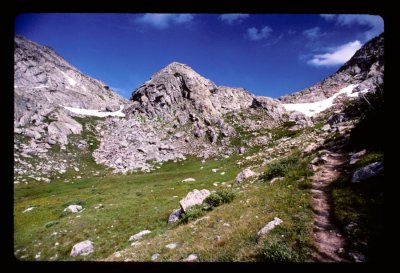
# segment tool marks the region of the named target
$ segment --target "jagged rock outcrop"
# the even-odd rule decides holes
[[[337,72],[311,87],[305,89],[279,98],[282,103],[307,103],[320,101],[330,97],[341,90],[343,88],[352,84],[358,84],[357,88],[354,88],[353,92],[358,92],[366,89],[373,90],[379,85],[383,83],[384,67],[384,32],[382,34],[372,39],[356,52],[352,58],[341,67],[339,68]]]
[[[203,77],[186,65],[174,62],[153,75],[150,80],[146,82],[135,90],[131,98],[131,102],[123,111],[127,116],[127,120],[111,119],[105,122],[106,128],[102,133],[101,145],[94,153],[95,161],[116,169],[115,171],[124,173],[136,169],[147,171],[153,169],[149,161],[159,162],[176,159],[184,159],[186,155],[193,155],[207,158],[211,156],[222,155],[228,156],[237,151],[237,147],[233,147],[230,142],[231,137],[238,134],[227,118],[230,114],[233,121],[251,130],[257,130],[263,128],[269,128],[279,125],[285,118],[286,111],[278,101],[265,97],[258,97],[241,88],[221,87],[216,86],[213,82]]]

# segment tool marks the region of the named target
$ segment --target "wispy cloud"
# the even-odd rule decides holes
[[[313,55],[312,59],[310,59],[307,63],[311,65],[319,67],[324,66],[332,66],[339,65],[343,64],[351,58],[357,50],[361,48],[362,45],[360,41],[356,40],[357,41],[350,42],[332,49],[331,52],[325,53],[323,54]]]
[[[320,16],[328,21],[335,21],[338,25],[343,26],[350,26],[356,24],[369,27],[369,29],[364,32],[364,39],[368,40],[378,35],[384,31],[384,22],[382,17],[374,15],[356,14],[343,14],[339,15],[333,14],[321,14]]]
[[[328,33],[324,32],[321,32],[320,28],[318,27],[314,27],[309,29],[308,29],[302,32],[303,35],[308,39],[313,41],[318,39],[326,35]]]
[[[264,26],[263,28],[259,29],[258,29],[255,27],[248,28],[246,33],[248,38],[253,41],[257,41],[263,39],[265,39],[269,37],[272,30],[269,26]]]
[[[281,41],[284,36],[284,35],[282,32],[280,35],[273,40],[265,44],[265,46],[271,46],[276,44]]]
[[[138,23],[152,26],[159,29],[165,29],[175,24],[182,24],[191,22],[193,20],[194,16],[190,14],[155,14],[147,13],[137,18],[136,21]]]
[[[247,14],[223,14],[219,16],[219,19],[223,22],[228,24],[231,25],[235,23],[240,23],[245,19],[249,17],[249,15]]]

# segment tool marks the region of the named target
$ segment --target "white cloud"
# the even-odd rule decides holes
[[[143,24],[147,24],[160,29],[165,29],[172,25],[173,24],[179,24],[188,23],[192,21],[194,17],[190,14],[154,14],[148,13],[143,15],[136,19],[136,22],[139,23]]]
[[[366,40],[368,40],[378,35],[384,31],[384,22],[382,17],[374,15],[356,14],[343,14],[339,15],[333,14],[320,14],[321,17],[328,21],[336,21],[337,24],[341,26],[350,26],[356,24],[363,26],[367,26],[369,29],[363,33]]]
[[[250,15],[247,14],[223,14],[219,16],[219,19],[223,22],[228,24],[231,25],[234,23],[240,23]]]
[[[351,58],[357,50],[361,48],[362,45],[360,41],[356,40],[357,41],[350,42],[346,44],[339,46],[335,48],[330,52],[323,54],[314,55],[311,60],[308,61],[308,64],[316,66],[332,66],[339,65],[343,64]]]
[[[319,27],[315,27],[306,30],[302,32],[304,36],[310,40],[316,40],[326,35],[326,33],[321,31]]]
[[[262,29],[258,30],[257,28],[253,27],[247,29],[247,36],[250,40],[255,41],[268,38],[272,30],[269,26],[264,26]]]

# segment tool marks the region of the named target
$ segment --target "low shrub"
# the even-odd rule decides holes
[[[299,255],[284,243],[282,242],[278,242],[270,243],[272,242],[267,242],[264,247],[260,250],[260,255],[262,260],[268,262],[296,262],[300,261],[300,259]]]
[[[180,221],[182,223],[187,223],[204,215],[205,213],[204,207],[201,205],[196,205],[191,208],[185,213],[182,214]]]
[[[269,180],[276,177],[281,176],[285,176],[289,171],[295,167],[299,160],[299,156],[290,156],[288,157],[278,161],[271,164],[267,170],[262,174],[261,178],[265,180]]]
[[[222,204],[232,202],[235,197],[235,193],[233,190],[227,189],[223,189],[213,193],[204,200],[204,204],[205,203],[213,207],[216,207]]]

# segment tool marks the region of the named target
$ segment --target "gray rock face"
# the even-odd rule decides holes
[[[248,168],[244,170],[237,175],[235,180],[236,182],[236,183],[240,184],[242,182],[246,179],[250,177],[258,175],[258,174],[254,172]]]
[[[384,67],[384,62],[383,58],[384,54],[384,33],[372,39],[356,52],[354,56],[346,63],[334,74],[328,77],[322,81],[311,87],[291,94],[280,97],[279,100],[284,103],[299,103],[316,102],[330,97],[341,90],[343,88],[351,84],[360,84],[352,92],[358,92],[367,88],[371,91],[375,89],[377,85],[383,83]]]
[[[351,182],[353,183],[357,183],[365,180],[372,177],[382,174],[384,171],[384,162],[382,161],[378,161],[380,162],[375,162],[364,167],[363,167],[355,172],[353,174]]]
[[[201,190],[194,189],[194,190],[188,193],[187,196],[180,201],[180,205],[183,212],[187,212],[188,209],[196,205],[202,204],[202,203],[206,197],[207,198],[211,193],[211,192],[205,189]]]
[[[70,256],[74,256],[73,257],[80,255],[85,256],[90,254],[94,252],[94,248],[93,244],[90,240],[86,240],[74,245],[71,251]]]

